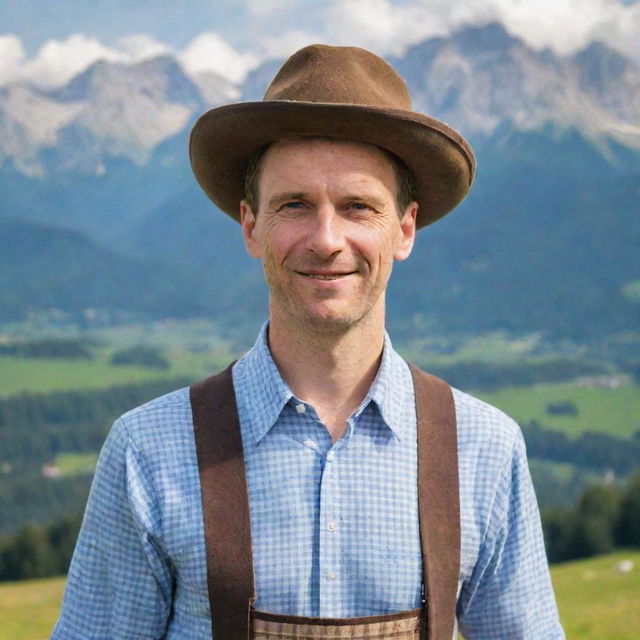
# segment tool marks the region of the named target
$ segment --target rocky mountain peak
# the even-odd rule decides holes
[[[575,56],[559,56],[549,50],[535,51],[522,41],[509,35],[501,25],[490,24],[483,28],[475,27],[462,30],[450,38],[441,38],[414,46],[396,65],[412,89],[415,108],[450,123],[472,137],[492,135],[500,125],[523,131],[535,131],[551,126],[560,133],[574,128],[606,150],[608,140],[612,139],[625,146],[640,149],[640,69],[630,60],[599,43],[594,44]]]
[[[640,68],[637,63],[596,42],[574,56],[559,56],[548,50],[536,51],[495,22],[482,27],[467,27],[447,38],[433,38],[410,48],[403,57],[391,60],[410,86],[416,109],[452,124],[470,138],[491,136],[497,131],[538,131],[549,127],[559,133],[574,129],[598,145],[606,156],[609,140],[631,149],[640,149]],[[56,169],[100,173],[107,157],[123,158],[144,165],[161,143],[185,131],[197,114],[216,104],[238,100],[259,100],[282,61],[270,59],[249,74],[241,88],[208,71],[189,78],[174,57],[163,56],[132,64],[98,61],[59,90],[46,92],[24,85],[3,88],[0,92],[0,163],[7,162],[26,174],[45,174],[54,156]]]
[[[513,46],[522,47],[527,47],[521,40],[510,35],[503,25],[497,22],[491,22],[484,26],[478,26],[468,27],[459,31],[451,38],[455,43],[457,48],[466,55],[485,54],[499,54],[503,53]]]
[[[55,170],[59,170],[61,158],[65,169],[87,173],[104,171],[104,160],[106,156],[122,157],[139,164],[144,164],[159,144],[183,130],[195,113],[202,110],[204,101],[198,88],[185,74],[175,59],[164,56],[129,65],[102,60],[95,63],[61,89],[46,92],[30,87],[7,87],[0,96],[0,127],[6,134],[0,141],[1,154],[22,172],[41,175],[50,170],[41,156],[44,150],[54,148]]]
[[[143,93],[158,101],[197,105],[201,104],[201,95],[194,83],[186,76],[175,59],[169,56],[161,56],[132,64],[126,64],[101,60],[96,62],[60,89],[48,93],[51,97],[62,102],[79,101],[99,102],[107,93],[116,96],[120,94],[128,97]]]

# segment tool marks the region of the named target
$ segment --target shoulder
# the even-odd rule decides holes
[[[521,430],[515,421],[495,407],[457,389],[453,389],[457,416],[458,464],[460,491],[461,520],[464,532],[462,552],[463,562],[469,573],[477,560],[480,546],[490,533],[495,535],[508,520],[508,507],[521,491],[521,480],[528,476],[525,445]],[[521,503],[532,503],[529,499]]]
[[[507,456],[522,442],[522,433],[517,423],[511,418],[499,409],[483,401],[457,389],[452,387],[456,411],[459,445],[471,446],[484,448],[488,447]]]
[[[116,422],[114,429],[120,430],[133,446],[141,451],[174,445],[178,442],[192,439],[192,415],[189,394],[189,387],[184,387],[154,399],[123,414]]]
[[[461,501],[474,513],[474,519],[484,523],[481,528],[487,527],[489,517],[496,495],[508,491],[514,472],[525,472],[527,466],[525,445],[521,430],[515,421],[494,406],[453,388],[457,419],[458,457],[461,494]]]

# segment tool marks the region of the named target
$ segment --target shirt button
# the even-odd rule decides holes
[[[326,460],[331,463],[334,459],[334,452],[328,452],[326,456]]]
[[[331,571],[328,571],[326,575],[328,580],[334,580],[336,577],[336,575],[334,571],[330,570]]]
[[[328,526],[329,531],[335,531],[337,528],[337,523],[333,521],[331,522],[329,522],[327,526]]]
[[[304,413],[305,413],[306,409],[305,405],[301,403],[296,405],[296,411],[301,414]]]

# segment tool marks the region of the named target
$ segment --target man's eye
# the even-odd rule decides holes
[[[283,204],[282,207],[284,209],[299,209],[303,207],[305,203],[298,201],[291,201]]]
[[[348,208],[353,209],[359,211],[363,211],[371,209],[371,207],[367,204],[363,202],[355,202],[350,204]]]

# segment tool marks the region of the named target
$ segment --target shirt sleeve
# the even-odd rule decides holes
[[[171,605],[173,582],[170,565],[159,541],[160,514],[151,479],[144,458],[128,434],[125,421],[121,418],[114,425],[101,451],[85,514],[68,575],[61,614],[52,634],[53,640],[156,639],[164,636]]]
[[[497,482],[488,528],[481,545],[478,560],[469,581],[463,585],[458,604],[459,629],[466,640],[510,639],[551,640],[561,639],[565,637],[560,623],[547,562],[538,507],[529,472],[523,439],[520,430],[510,457],[506,461]]]

